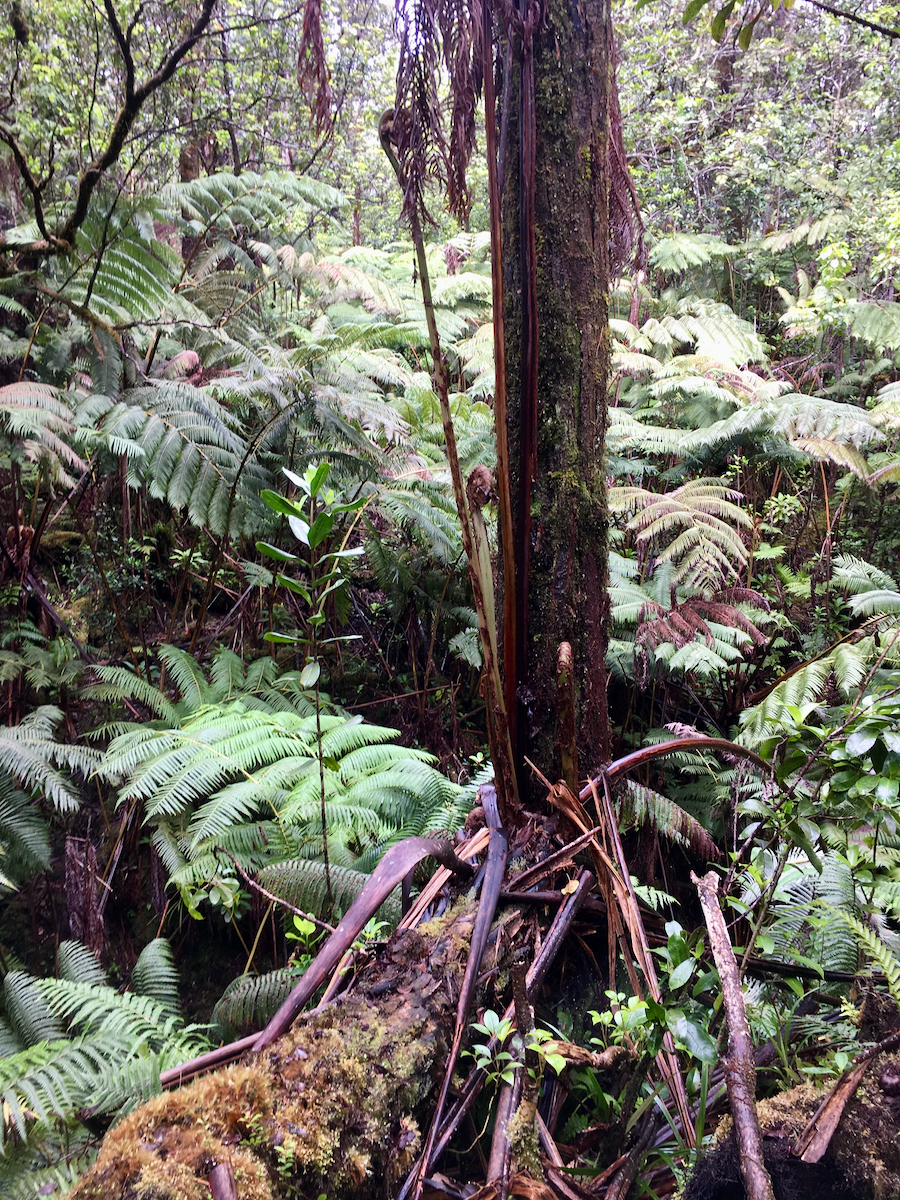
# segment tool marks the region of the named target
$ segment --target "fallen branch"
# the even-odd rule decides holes
[[[340,922],[320,952],[254,1043],[252,1049],[258,1053],[286,1031],[316,990],[324,983],[370,919],[411,868],[424,858],[431,856],[458,875],[468,879],[474,872],[472,866],[457,857],[450,843],[444,839],[413,837],[405,840],[390,848],[381,860],[360,894]]]
[[[825,1100],[818,1108],[805,1129],[792,1148],[792,1153],[806,1163],[817,1163],[824,1155],[837,1128],[844,1110],[858,1087],[872,1059],[881,1053],[888,1052],[900,1046],[900,1030],[859,1055],[850,1069],[846,1071]]]
[[[741,1170],[748,1200],[775,1200],[772,1185],[763,1157],[762,1139],[755,1103],[755,1072],[754,1051],[744,1004],[739,971],[718,899],[718,876],[712,870],[700,879],[691,872],[692,880],[697,888],[709,935],[712,952],[722,985],[722,993],[728,1028],[728,1048],[724,1064],[727,1090],[737,1138]]]

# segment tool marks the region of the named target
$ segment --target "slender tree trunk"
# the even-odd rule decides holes
[[[509,95],[503,206],[504,269],[510,451],[516,561],[516,745],[519,762],[524,754],[557,778],[566,747],[560,747],[555,714],[557,650],[564,640],[573,645],[578,763],[583,775],[609,758],[604,659],[606,647],[607,514],[603,463],[608,365],[607,300],[609,273],[608,158],[611,31],[609,0],[549,0],[530,40],[526,13],[523,36],[514,38]]]

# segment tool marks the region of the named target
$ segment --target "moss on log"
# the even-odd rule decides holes
[[[873,1060],[860,1087],[847,1106],[823,1160],[810,1165],[791,1155],[791,1148],[827,1093],[808,1083],[758,1104],[766,1167],[771,1174],[776,1200],[900,1200],[900,1056],[882,1055]],[[684,1200],[742,1200],[744,1193],[731,1121],[723,1122],[720,1144],[702,1159],[685,1189]]]
[[[285,1036],[259,1055],[199,1079],[177,1091],[157,1096],[120,1122],[107,1135],[97,1161],[73,1192],[73,1200],[210,1200],[209,1174],[217,1165],[230,1164],[240,1200],[282,1200],[326,1194],[328,1199],[383,1200],[410,1168],[421,1143],[420,1121],[427,1117],[427,1103],[440,1074],[452,1030],[474,914],[466,907],[454,910],[438,928],[398,933],[352,994],[317,1013],[301,1017]]]

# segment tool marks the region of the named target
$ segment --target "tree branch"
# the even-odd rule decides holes
[[[121,28],[112,0],[104,0],[104,5],[109,25],[124,63],[126,74],[126,104],[133,99],[134,89],[134,63],[129,40]]]
[[[78,183],[74,209],[58,233],[52,234],[47,230],[42,200],[43,183],[36,180],[11,129],[0,123],[0,140],[10,148],[20,175],[31,197],[35,211],[35,219],[43,238],[29,243],[10,243],[0,234],[0,252],[16,252],[37,254],[67,252],[71,250],[75,234],[85,220],[93,194],[108,169],[116,163],[142,107],[151,96],[169,81],[184,58],[201,38],[210,22],[217,0],[202,0],[201,10],[188,35],[164,57],[157,70],[141,86],[135,86],[135,70],[130,40],[141,7],[125,33],[120,23],[112,0],[104,0],[104,6],[112,34],[122,58],[126,74],[125,99],[113,125],[106,148],[85,169]]]
[[[890,39],[900,39],[900,30],[885,26],[853,13],[835,7],[821,0],[805,0],[815,8],[841,19],[851,22],[878,33]]]
[[[0,141],[4,142],[10,149],[20,175],[31,196],[35,212],[35,219],[42,236],[49,244],[53,240],[48,233],[45,222],[42,199],[42,194],[45,183],[40,183],[35,178],[12,130],[4,124],[0,124]]]

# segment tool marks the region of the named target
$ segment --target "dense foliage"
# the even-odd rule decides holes
[[[56,0],[15,5],[0,32],[0,698],[0,971],[0,1130],[4,1195],[72,1184],[111,1117],[158,1085],[159,1073],[224,1033],[256,1028],[288,990],[321,925],[346,909],[385,849],[404,836],[460,829],[486,766],[478,641],[435,393],[422,293],[374,126],[391,93],[390,12],[352,0],[327,16],[332,116],[318,125],[295,92],[302,23],[287,5],[229,3],[170,79],[149,95],[76,226],[69,226],[79,188],[115,128],[122,97],[186,36],[181,5],[144,4],[121,42],[98,8]],[[700,36],[675,7],[626,3],[617,11],[622,118],[631,174],[646,217],[647,250],[612,293],[608,478],[612,519],[609,668],[615,745],[622,751],[696,731],[735,738],[774,765],[771,780],[687,749],[632,781],[618,798],[622,829],[633,829],[638,894],[667,912],[663,1015],[634,1004],[596,1015],[602,1041],[654,1039],[667,1022],[699,1082],[717,1022],[684,897],[689,852],[733,854],[729,899],[746,955],[774,959],[780,972],[753,986],[751,1016],[760,1039],[775,1034],[827,975],[846,1003],[823,1054],[782,1055],[787,1079],[840,1069],[857,1034],[847,985],[874,960],[882,988],[900,1005],[900,652],[895,641],[900,603],[900,307],[894,296],[900,253],[900,115],[892,96],[898,42],[816,12],[778,9],[755,18],[751,47]],[[471,231],[443,225],[427,251],[463,469],[494,464],[490,247],[476,193]],[[612,1114],[615,1102],[586,1075],[567,1139]],[[214,993],[192,986],[214,954],[228,960]],[[315,918],[276,919],[273,893]],[[670,878],[659,838],[685,847]],[[796,1026],[813,1047],[826,1026],[811,1017]],[[185,1025],[179,1015],[177,962],[187,1010],[205,1025]]]

